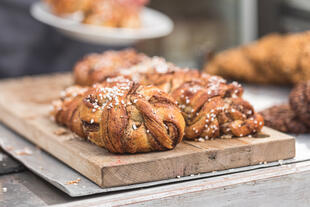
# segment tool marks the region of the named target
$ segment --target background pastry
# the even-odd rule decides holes
[[[261,112],[265,120],[265,125],[283,132],[300,134],[310,132],[309,125],[310,127],[310,112],[309,114],[310,109],[309,105],[310,95],[310,81],[306,81],[298,84],[294,87],[289,96],[289,104],[278,105],[266,109]]]
[[[299,84],[296,85],[291,92],[289,98],[290,107],[293,109],[297,117],[304,123],[309,127],[310,127],[310,81],[306,81],[308,82],[303,82]]]
[[[92,0],[46,0],[46,1],[51,8],[54,14],[62,16],[63,15],[71,14],[75,12],[81,11],[83,12],[89,10],[92,2]]]
[[[261,112],[262,116],[264,117],[265,125],[274,129],[287,133],[291,133],[302,134],[308,132],[309,132],[306,125],[297,117],[295,113],[290,107],[288,104],[282,104],[284,105],[279,105],[271,107]]]
[[[309,68],[309,62],[310,32],[306,32],[302,33],[290,34],[285,35],[273,34],[268,35],[260,39],[256,42],[236,48],[221,52],[210,59],[204,67],[205,72],[216,75],[220,75],[226,78],[239,80],[247,82],[260,83],[283,84],[292,84],[310,79]]]

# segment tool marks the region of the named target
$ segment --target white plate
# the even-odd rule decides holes
[[[165,36],[172,32],[173,28],[173,23],[170,18],[163,14],[159,12],[149,8],[143,8],[141,12],[142,27],[137,29],[115,28],[104,27],[100,26],[89,25],[81,23],[81,15],[77,14],[65,18],[56,16],[50,11],[49,6],[45,3],[40,1],[32,4],[30,11],[32,16],[39,21],[54,27],[64,34],[77,40],[98,44],[110,45],[119,46],[129,45],[134,43],[140,40],[156,38]]]

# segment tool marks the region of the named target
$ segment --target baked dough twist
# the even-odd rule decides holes
[[[55,106],[54,116],[57,122],[68,127],[80,136],[87,138],[92,142],[101,147],[105,148],[109,151],[115,153],[131,153],[157,151],[173,149],[177,144],[181,142],[183,137],[185,124],[182,114],[172,98],[164,92],[159,89],[152,86],[143,86],[139,84],[122,77],[117,77],[113,78],[109,78],[104,82],[85,89],[81,92],[77,93],[69,93],[59,102]]]
[[[161,73],[145,74],[142,79],[141,84],[152,84],[162,89],[169,94],[176,100],[186,122],[185,135],[185,139],[195,139],[199,138],[208,139],[219,137],[240,137],[254,134],[260,131],[264,124],[262,116],[256,113],[251,105],[246,101],[241,98],[243,91],[242,87],[235,82],[231,84],[229,84],[223,79],[217,76],[212,76],[201,73],[196,70],[179,70],[166,73]]]

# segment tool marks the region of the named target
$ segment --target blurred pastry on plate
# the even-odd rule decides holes
[[[284,35],[276,34],[271,34],[264,37],[253,43],[221,52],[208,60],[204,67],[204,71],[211,74],[218,75],[231,79],[254,83],[273,84],[294,84],[306,80],[310,80],[310,74],[309,70],[310,62],[310,32],[302,32],[304,33],[288,34]]]
[[[93,0],[90,9],[85,13],[85,17],[82,23],[102,26],[120,28],[139,28],[141,25],[140,11],[143,6],[147,1],[136,0]]]
[[[142,24],[141,20],[140,15],[141,10],[148,0],[74,0],[45,0],[51,8],[53,13],[59,16],[63,16],[65,15],[72,14],[79,11],[83,13],[83,18],[82,22],[86,24],[117,28],[139,28]]]
[[[61,16],[74,13],[80,11],[85,11],[89,10],[92,2],[92,0],[45,0],[50,7],[53,13],[59,16]]]

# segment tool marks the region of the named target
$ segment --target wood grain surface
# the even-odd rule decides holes
[[[102,187],[108,187],[125,185],[173,178],[206,172],[228,169],[238,167],[258,164],[261,162],[268,162],[291,158],[295,157],[295,138],[265,127],[262,133],[255,138],[216,139],[204,142],[197,142],[185,141],[177,146],[176,149],[169,151],[130,155],[120,155],[112,154],[78,137],[69,131],[55,124],[49,115],[49,111],[53,100],[58,98],[61,90],[72,84],[72,77],[67,74],[58,74],[54,75],[30,77],[0,81],[0,121],[40,147],[81,173]],[[57,135],[59,130],[67,131],[61,135]]]

